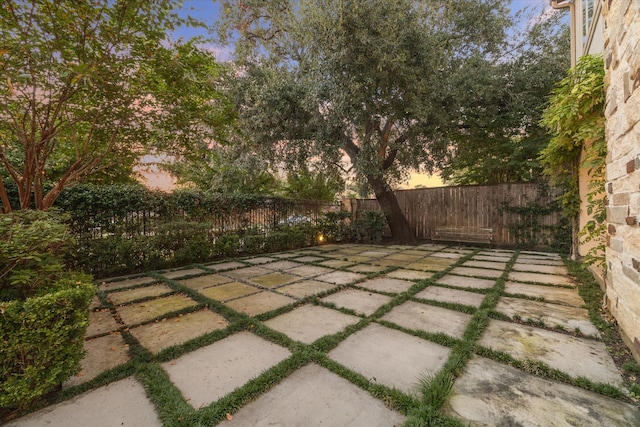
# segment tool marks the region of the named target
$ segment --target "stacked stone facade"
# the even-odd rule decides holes
[[[606,74],[605,78],[606,98],[606,135],[608,146],[607,169],[607,187],[608,203],[607,212],[608,230],[606,255],[607,261],[606,293],[609,310],[617,321],[622,334],[640,362],[640,149],[640,0],[605,0],[603,13],[605,21],[604,41]]]

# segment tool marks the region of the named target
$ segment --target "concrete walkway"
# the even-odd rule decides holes
[[[82,372],[63,386],[71,398],[9,423],[15,426],[137,426],[214,424],[234,426],[278,425],[289,426],[401,426],[412,408],[399,408],[389,396],[402,396],[418,405],[421,398],[421,381],[446,368],[457,345],[471,342],[473,350],[453,385],[443,410],[446,415],[472,426],[639,426],[638,407],[576,386],[576,377],[624,390],[622,379],[597,332],[560,257],[552,254],[423,245],[418,247],[396,246],[328,245],[312,248],[106,281],[100,285],[101,293],[92,308]],[[490,313],[476,338],[468,326],[480,313]],[[557,374],[535,375],[540,366]]]

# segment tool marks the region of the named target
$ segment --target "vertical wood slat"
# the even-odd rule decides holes
[[[534,201],[544,205],[552,202],[557,194],[551,190],[551,195],[538,199],[540,189],[538,184],[530,183],[513,183],[485,186],[459,186],[395,191],[400,206],[417,237],[429,240],[437,227],[448,226],[463,226],[493,229],[494,244],[509,246],[518,243],[509,230],[509,224],[516,223],[521,219],[519,214],[504,209],[504,205],[523,207]],[[368,210],[381,211],[377,199],[358,199],[355,204],[357,210]],[[560,212],[554,212],[539,219],[542,227],[550,227],[560,224]]]

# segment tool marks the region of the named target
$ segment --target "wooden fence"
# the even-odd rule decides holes
[[[551,246],[554,228],[560,224],[560,211],[552,207],[558,191],[546,191],[537,184],[525,183],[523,184],[506,184],[483,186],[460,186],[407,190],[400,190],[395,193],[409,223],[418,238],[431,239],[437,227],[452,226],[489,228],[493,229],[493,241],[496,246],[517,246],[527,239],[530,243],[535,242],[534,246],[545,247]],[[376,199],[358,199],[351,205],[356,217],[359,210],[381,210]]]

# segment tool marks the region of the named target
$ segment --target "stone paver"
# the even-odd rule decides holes
[[[563,304],[578,307],[583,307],[585,303],[583,299],[579,296],[577,289],[570,289],[562,287],[558,287],[538,285],[533,285],[515,282],[507,282],[505,285],[505,292],[512,294],[520,294],[532,297],[544,298],[545,301],[550,303]]]
[[[340,268],[350,266],[354,264],[354,262],[342,260],[340,259],[336,259],[332,260],[329,260],[321,262],[319,264],[327,267],[336,268]]]
[[[484,261],[473,260],[469,260],[462,265],[465,267],[476,267],[480,268],[491,269],[504,270],[507,264],[506,262]]]
[[[285,253],[274,254],[270,255],[274,258],[283,259],[295,258],[301,256],[302,254],[295,252],[287,252]]]
[[[120,325],[116,321],[113,317],[108,309],[99,309],[101,310],[90,312],[89,315],[89,324],[86,333],[86,337],[91,337],[104,334],[108,332],[114,331],[118,329]]]
[[[424,254],[416,255],[409,255],[402,253],[397,253],[388,256],[383,259],[388,260],[396,260],[403,261],[414,262],[424,257]]]
[[[430,286],[415,295],[418,298],[459,304],[476,307],[480,307],[485,295],[454,289],[444,288],[437,286]]]
[[[310,344],[322,336],[334,334],[343,330],[346,326],[354,324],[361,320],[359,317],[345,314],[335,310],[319,306],[305,305],[282,315],[276,317],[265,322],[266,325],[271,328],[283,333],[292,339],[303,343]]]
[[[317,280],[338,285],[343,285],[352,283],[363,279],[367,277],[365,275],[356,273],[350,272],[335,271],[335,272],[324,274],[315,278]]]
[[[196,408],[205,406],[219,399],[251,379],[288,357],[290,353],[287,349],[283,348],[247,332],[241,332],[182,356],[173,361],[162,364],[172,381],[180,390],[190,405]]]
[[[230,262],[216,263],[204,265],[206,268],[211,270],[218,271],[222,271],[240,268],[242,267],[246,267],[246,265],[242,263],[234,261]]]
[[[501,262],[506,264],[506,263],[510,261],[511,257],[512,256],[510,256],[493,255],[489,253],[490,254],[479,254],[475,255],[470,259],[480,261],[497,262]]]
[[[194,290],[198,290],[230,282],[232,279],[223,276],[218,274],[213,274],[177,281],[182,285]]]
[[[495,283],[495,280],[485,279],[481,279],[470,277],[450,275],[445,275],[436,282],[438,284],[464,288],[487,289],[493,287]]]
[[[406,393],[414,393],[418,391],[420,380],[434,375],[446,362],[450,349],[405,333],[375,324],[371,324],[366,328],[355,333],[339,344],[336,348],[329,352],[329,357],[346,367],[363,375],[372,382],[381,384],[398,389]],[[386,345],[379,345],[382,341]]]
[[[523,263],[516,262],[513,266],[513,269],[517,271],[540,273],[559,275],[564,275],[568,274],[567,268],[563,266],[553,265],[539,265],[535,264]]]
[[[260,292],[258,288],[238,282],[233,282],[200,290],[199,293],[209,298],[219,301],[226,301],[235,298],[243,297],[252,294]]]
[[[324,258],[316,256],[307,255],[299,258],[297,258],[294,260],[301,262],[315,262],[324,260]]]
[[[57,405],[48,407],[8,425],[22,427],[40,427],[45,425],[58,426],[99,426],[104,427],[139,426],[151,427],[162,425],[151,402],[147,397],[144,389],[138,381],[131,377],[107,385],[88,392]]]
[[[299,277],[284,273],[274,272],[269,274],[261,276],[251,278],[249,281],[260,286],[271,289],[299,280]]]
[[[468,267],[457,267],[450,271],[451,275],[452,274],[467,276],[481,277],[488,278],[492,278],[496,279],[500,277],[503,272],[498,270],[478,268]]]
[[[99,289],[107,292],[113,290],[118,289],[135,286],[146,284],[150,284],[156,281],[153,277],[144,276],[142,277],[134,278],[130,279],[115,281],[103,282],[99,285]]]
[[[383,402],[374,398],[367,392],[335,374],[315,364],[310,364],[296,371],[268,392],[242,408],[236,413],[230,425],[242,427],[265,426],[319,427],[324,426],[382,427],[399,426],[405,419],[401,414],[386,407]]]
[[[384,266],[380,266],[365,264],[359,264],[347,268],[347,270],[358,273],[376,273],[384,270],[387,268]]]
[[[288,305],[297,301],[296,300],[287,296],[272,292],[262,292],[260,293],[240,298],[229,301],[226,305],[235,310],[246,314],[250,316],[254,316],[268,312]]]
[[[168,313],[180,310],[197,304],[194,300],[182,295],[174,295],[170,296],[116,308],[119,314],[124,323],[130,326],[150,320]]]
[[[376,265],[378,266],[387,268],[390,267],[404,267],[407,265],[412,263],[412,261],[395,260],[391,259],[383,258],[385,259],[373,260],[371,264]]]
[[[390,252],[378,251],[370,250],[372,251],[366,251],[359,254],[362,256],[373,258],[380,258],[386,256],[390,254]]]
[[[599,336],[598,331],[589,320],[588,310],[586,309],[566,306],[508,297],[501,297],[495,309],[511,317],[518,316],[523,320],[542,321],[547,327],[555,327],[558,325],[570,331],[578,329],[584,334],[588,336]]]
[[[505,352],[517,359],[524,360],[528,359],[541,361],[553,368],[560,370],[574,377],[582,376],[594,382],[607,383],[618,387],[622,385],[622,379],[605,346],[602,342],[572,336],[529,326],[516,324],[492,319],[484,332],[479,344],[498,351]],[[580,363],[576,363],[575,354],[581,354]]]
[[[266,257],[256,257],[252,258],[247,258],[243,260],[243,261],[253,265],[256,265],[268,263],[276,260],[276,258]]]
[[[382,317],[382,319],[412,330],[421,330],[432,333],[443,333],[456,338],[462,338],[467,325],[471,317],[470,315],[431,305],[419,303],[412,301],[408,301],[396,307]]]
[[[462,420],[464,425],[481,426],[602,426],[630,427],[640,425],[640,416],[636,407],[583,389],[533,376],[508,366],[476,356],[471,359],[463,373],[454,384],[447,407],[448,413]]]
[[[513,281],[524,282],[530,282],[546,284],[558,285],[571,286],[575,286],[575,284],[572,280],[565,276],[560,275],[544,274],[528,272],[513,272],[513,271],[509,273],[509,280]]]
[[[287,274],[288,273],[303,277],[311,277],[316,275],[329,273],[333,271],[332,269],[324,267],[305,265],[297,267],[287,270]]]
[[[349,255],[343,258],[343,260],[352,263],[370,262],[372,260],[371,258],[358,255]]]
[[[421,280],[428,279],[433,276],[433,273],[421,271],[409,270],[403,269],[399,269],[386,274],[387,277],[400,279],[411,280]]]
[[[429,256],[417,262],[408,264],[405,266],[409,269],[424,271],[433,271],[435,272],[440,271],[450,266],[456,262],[456,260],[453,260],[441,258],[436,258]]]
[[[545,265],[554,266],[564,266],[564,262],[562,260],[550,259],[527,258],[518,257],[517,263],[521,265],[526,264]]]
[[[281,260],[272,263],[263,265],[263,267],[268,269],[271,270],[285,270],[303,266],[303,264],[297,262]]]
[[[113,333],[100,337],[91,339],[84,342],[84,348],[86,355],[81,362],[81,371],[64,383],[64,388],[74,386],[93,379],[98,375],[105,371],[116,367],[129,361],[128,351],[129,347],[123,339],[120,333]]]
[[[364,282],[359,283],[358,286],[366,288],[374,291],[392,293],[397,293],[406,292],[414,283],[410,281],[398,279],[383,277],[379,277],[374,279],[368,280]]]
[[[153,353],[157,353],[171,346],[181,344],[212,331],[222,329],[226,327],[229,323],[220,315],[208,310],[204,310],[193,313],[188,313],[186,315],[151,323],[130,329],[130,333],[139,341],[141,345]]]
[[[450,259],[456,261],[462,257],[463,255],[458,253],[450,252],[437,252],[430,255],[432,257]]]
[[[113,302],[113,304],[118,305],[140,299],[151,297],[155,297],[167,294],[173,292],[171,288],[163,284],[156,285],[115,292],[109,293],[107,298]]]
[[[338,307],[347,308],[352,310],[359,314],[362,314],[368,316],[372,314],[381,306],[388,303],[393,298],[380,294],[353,289],[347,289],[322,298],[321,301],[334,304]]]
[[[315,295],[329,290],[335,287],[335,285],[314,280],[306,280],[278,288],[275,291],[279,293],[299,298],[303,298],[311,295]]]
[[[271,273],[273,271],[257,266],[241,268],[231,271],[225,272],[224,275],[227,276],[238,279],[246,279],[263,275]]]
[[[205,271],[201,269],[197,268],[194,268],[190,269],[186,269],[170,271],[169,272],[161,273],[164,277],[171,279],[173,279],[187,276],[192,275],[204,273]]]

